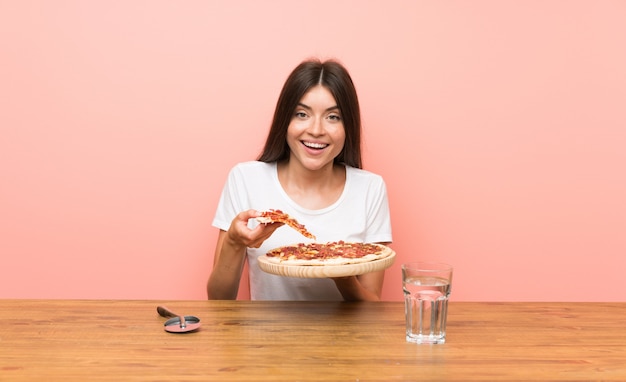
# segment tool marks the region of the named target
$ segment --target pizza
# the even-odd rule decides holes
[[[276,248],[269,251],[265,256],[268,262],[283,265],[313,266],[328,265],[342,265],[364,263],[386,258],[394,253],[392,249],[382,244],[370,243],[361,243],[338,241],[326,243],[302,243]]]
[[[255,219],[261,223],[267,224],[269,223],[278,222],[283,223],[294,229],[304,236],[311,239],[315,240],[317,238],[306,229],[304,225],[299,223],[298,221],[282,211],[277,209],[271,209],[262,212],[260,216]]]

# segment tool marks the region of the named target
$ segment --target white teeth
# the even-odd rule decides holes
[[[322,149],[328,146],[327,144],[317,143],[307,142],[303,142],[304,145],[308,147],[318,149]]]

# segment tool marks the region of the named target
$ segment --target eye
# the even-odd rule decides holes
[[[303,119],[307,117],[307,114],[305,112],[301,111],[296,111],[294,115],[297,118]]]
[[[341,116],[337,114],[332,114],[328,116],[328,119],[332,120],[330,121],[334,121],[336,122],[341,121]]]

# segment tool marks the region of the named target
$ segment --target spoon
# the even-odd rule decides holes
[[[200,319],[195,316],[183,316],[176,313],[170,310],[164,306],[158,306],[157,311],[161,317],[171,318],[164,323],[164,330],[169,332],[176,333],[180,333],[189,332],[197,330],[200,326]]]

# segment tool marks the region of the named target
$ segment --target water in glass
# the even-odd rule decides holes
[[[406,330],[406,338],[408,342],[419,343],[435,343],[440,344],[445,342],[446,326],[446,319],[448,303],[448,299],[450,292],[450,281],[444,278],[424,276],[414,276],[403,279],[403,290],[405,298]]]

